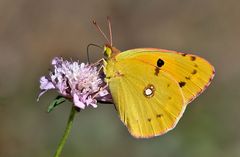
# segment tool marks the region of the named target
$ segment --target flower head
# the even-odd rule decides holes
[[[40,79],[40,86],[41,92],[38,97],[42,96],[45,92],[51,89],[55,89],[63,96],[67,98],[72,100],[75,106],[79,108],[84,109],[85,107],[90,105],[97,108],[97,99],[105,96],[109,94],[107,90],[102,88],[103,81],[99,76],[98,68],[92,65],[72,61],[70,62],[56,56],[52,61],[52,65],[54,66],[54,70],[50,72],[49,76],[42,76]]]

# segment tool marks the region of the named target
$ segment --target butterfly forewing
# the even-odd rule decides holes
[[[132,49],[134,50],[129,50],[122,53],[116,58],[119,60],[130,59],[134,59],[142,62],[142,63],[151,65],[155,68],[156,72],[164,71],[171,75],[178,83],[182,91],[185,98],[186,103],[190,102],[205,90],[210,83],[213,77],[215,72],[213,66],[208,62],[204,59],[195,55],[193,55],[172,51],[157,49]]]

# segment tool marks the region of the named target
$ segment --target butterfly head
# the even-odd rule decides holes
[[[107,59],[114,58],[115,58],[115,56],[119,53],[121,52],[116,48],[111,45],[113,45],[112,38],[112,32],[110,19],[111,18],[107,17],[108,26],[109,30],[109,39],[99,26],[96,22],[97,21],[93,21],[93,23],[96,27],[97,29],[104,38],[105,38],[107,42],[108,43],[104,45],[104,55]]]
[[[116,48],[108,44],[105,44],[104,47],[104,55],[107,59],[112,58],[114,58],[117,54],[121,53],[119,52],[121,51]]]

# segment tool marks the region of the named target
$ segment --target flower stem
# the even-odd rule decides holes
[[[59,157],[61,153],[65,143],[67,139],[69,134],[72,127],[72,125],[76,111],[74,107],[74,105],[71,109],[71,110],[68,120],[67,125],[65,129],[64,133],[61,140],[55,153],[54,157]]]

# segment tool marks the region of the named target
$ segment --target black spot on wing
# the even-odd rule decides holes
[[[157,61],[157,67],[155,69],[155,75],[158,76],[160,70],[160,66],[161,68],[164,64],[164,61],[163,60],[159,58]]]
[[[185,57],[187,54],[185,53],[180,54]]]
[[[197,73],[197,70],[195,68],[191,73],[192,75],[193,73],[193,75]]]
[[[191,61],[195,61],[196,59],[196,57],[194,56],[192,56],[190,57]]]
[[[150,122],[151,122],[151,118],[146,119]]]
[[[160,69],[161,68],[157,67],[155,69],[155,73],[153,73],[157,76],[158,76]]]
[[[185,86],[186,82],[181,81],[180,80],[179,85],[182,89],[183,86]]]
[[[190,80],[190,77],[185,77],[186,80]]]
[[[161,114],[157,114],[156,117],[158,118],[160,118],[164,115]]]
[[[157,61],[157,65],[158,67],[162,67],[164,65],[164,61],[163,60],[159,58]]]

